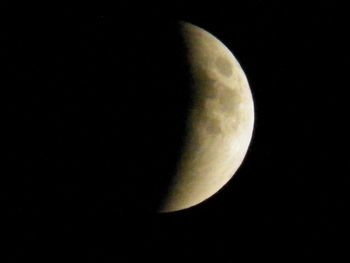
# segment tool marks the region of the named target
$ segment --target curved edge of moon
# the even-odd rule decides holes
[[[221,189],[233,176],[244,160],[252,137],[254,122],[254,103],[248,81],[238,61],[224,44],[211,34],[201,28],[186,22],[180,22],[181,29],[188,55],[193,83],[194,101],[187,124],[186,144],[175,175],[170,185],[169,192],[164,200],[159,212],[171,212],[189,208],[198,204],[209,198]]]

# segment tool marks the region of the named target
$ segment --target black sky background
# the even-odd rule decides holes
[[[320,1],[313,5],[264,1],[233,1],[229,4],[176,5],[120,4],[87,8],[69,6],[47,7],[48,12],[31,12],[36,6],[4,8],[6,16],[1,26],[1,92],[5,107],[2,126],[5,157],[0,186],[4,235],[6,262],[27,262],[31,260],[50,262],[138,262],[142,261],[183,262],[191,261],[232,262],[239,260],[298,259],[346,256],[347,242],[349,176],[346,171],[345,123],[348,60],[347,47],[348,24],[343,7],[336,2]],[[233,52],[247,75],[255,101],[256,121],[252,142],[245,160],[235,176],[220,192],[196,207],[172,214],[156,214],[154,210],[162,190],[173,170],[181,145],[183,125],[190,99],[183,51],[175,28],[177,20],[185,20],[201,27],[215,35]]]

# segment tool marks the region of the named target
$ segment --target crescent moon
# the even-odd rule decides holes
[[[171,183],[168,191],[163,201],[159,212],[170,212],[189,208],[198,204],[209,198],[223,187],[233,176],[243,161],[248,149],[252,136],[254,121],[254,105],[251,91],[246,77],[238,61],[224,44],[211,34],[201,28],[186,22],[180,22],[181,34],[184,40],[193,83],[192,84],[194,99],[187,122],[186,137],[184,149],[176,169],[176,173]]]

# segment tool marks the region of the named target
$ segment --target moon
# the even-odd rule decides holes
[[[186,22],[180,22],[180,28],[181,34],[184,41],[191,73],[193,94],[193,102],[186,125],[186,138],[182,153],[176,168],[176,172],[170,184],[169,189],[158,212],[171,212],[189,208],[199,204],[213,195],[223,187],[233,176],[245,158],[252,137],[254,122],[254,105],[251,91],[246,77],[238,61],[224,44],[211,34],[197,26]]]

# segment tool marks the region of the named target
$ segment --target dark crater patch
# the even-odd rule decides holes
[[[213,134],[217,134],[221,132],[221,127],[220,120],[218,119],[212,118],[208,118],[206,121],[205,126],[208,133]]]
[[[215,62],[215,64],[217,68],[220,73],[227,77],[230,77],[233,73],[232,65],[230,61],[227,59],[223,57],[218,57]]]
[[[202,68],[198,68],[196,73],[198,80],[198,91],[202,93],[199,94],[200,97],[204,96],[206,98],[213,98],[217,97],[218,90],[217,90],[214,88],[217,82],[217,81],[210,76],[209,75],[206,69]]]
[[[227,88],[221,90],[219,101],[220,101],[220,106],[222,110],[223,111],[229,113],[233,112],[236,106],[235,105],[237,101],[237,95],[235,91],[231,89]]]

